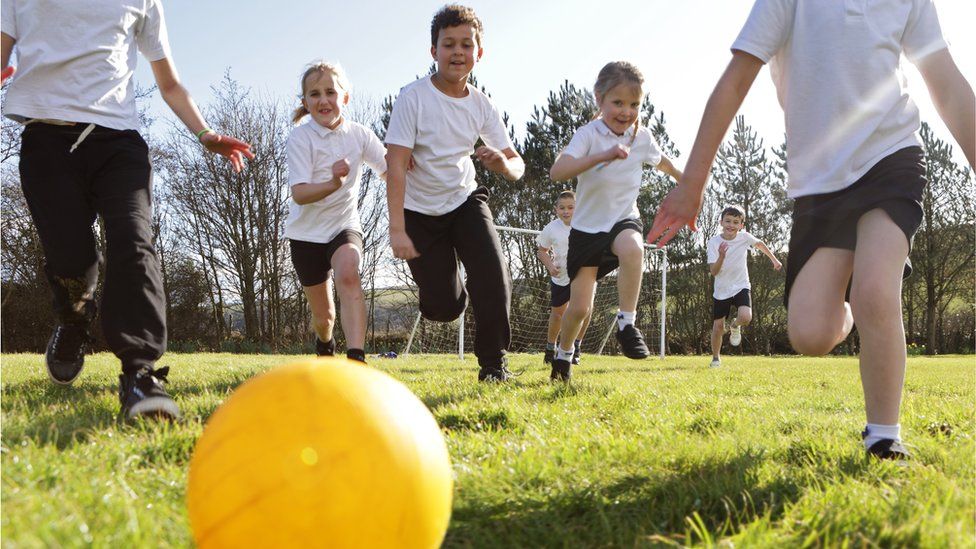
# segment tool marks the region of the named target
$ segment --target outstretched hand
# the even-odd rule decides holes
[[[209,151],[225,157],[229,160],[235,173],[239,173],[243,169],[244,161],[244,157],[251,159],[255,157],[251,149],[249,144],[232,137],[221,135],[214,132],[209,132],[200,137],[201,144]]]
[[[647,243],[654,244],[660,237],[660,241],[656,243],[658,247],[663,247],[675,236],[681,228],[688,226],[692,232],[697,231],[697,216],[701,208],[703,197],[702,193],[696,193],[687,187],[689,186],[680,184],[669,192],[659,207],[650,231],[647,236]]]
[[[499,173],[504,171],[506,158],[504,154],[500,150],[487,146],[480,146],[475,152],[476,157],[490,172]]]
[[[0,71],[0,84],[6,83],[6,82],[16,71],[16,67],[10,65]]]

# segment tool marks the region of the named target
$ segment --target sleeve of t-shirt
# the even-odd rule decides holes
[[[375,134],[368,129],[364,129],[366,141],[363,151],[363,158],[366,164],[379,175],[387,172],[387,166],[385,158],[386,150],[383,144]]]
[[[148,61],[153,62],[170,57],[170,49],[162,4],[155,0],[149,0],[146,12],[136,37],[137,45],[140,52]]]
[[[416,143],[417,123],[419,108],[419,98],[413,90],[402,90],[394,104],[385,139],[386,143],[390,145],[397,145],[413,149]]]
[[[711,264],[718,262],[718,239],[712,238],[708,240],[706,247],[707,253],[707,263]]]
[[[766,63],[779,51],[786,42],[791,33],[795,10],[796,0],[756,0],[748,18],[731,48],[733,52],[737,50],[753,55]]]
[[[537,245],[542,248],[551,249],[554,243],[554,239],[552,234],[550,230],[550,225],[547,225],[537,236],[536,241]]]
[[[286,147],[286,155],[288,171],[288,182],[290,186],[305,183],[311,183],[312,169],[311,147],[308,141],[301,132],[296,130],[291,133],[288,139]]]
[[[506,130],[501,114],[495,105],[489,101],[489,107],[487,116],[479,133],[481,137],[488,146],[501,150],[510,148],[514,150],[514,146]]]
[[[0,31],[6,34],[16,40],[18,36],[15,13],[15,7],[19,0],[5,0],[0,5]]]
[[[742,231],[747,241],[750,248],[754,247],[758,243],[762,241],[750,233]]]
[[[917,65],[925,56],[944,49],[948,46],[943,36],[941,27],[936,8],[932,0],[915,0],[901,41],[906,56],[912,63]]]
[[[648,143],[643,160],[643,163],[653,166],[657,166],[662,160],[662,154],[650,130],[642,127],[640,131],[646,133]]]
[[[589,132],[587,129],[588,126],[583,126],[575,132],[571,140],[562,153],[577,159],[585,157],[590,153],[590,145],[591,147]]]

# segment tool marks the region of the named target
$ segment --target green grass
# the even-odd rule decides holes
[[[726,357],[722,369],[707,369],[707,357],[677,357],[639,362],[586,356],[572,386],[552,386],[538,356],[513,356],[512,368],[528,370],[513,383],[501,386],[475,383],[476,363],[442,356],[373,360],[373,364],[403,381],[431,408],[446,437],[456,475],[454,510],[445,545],[450,547],[701,546],[973,547],[976,480],[973,403],[976,398],[973,357],[912,357],[909,364],[901,425],[916,458],[906,467],[865,459],[859,439],[863,410],[856,358]],[[109,354],[90,356],[85,372],[72,388],[55,387],[47,378],[38,355],[3,355],[2,368],[2,534],[4,547],[96,546],[100,547],[191,546],[184,501],[187,466],[204,421],[235,386],[254,374],[295,357],[203,354],[166,356],[161,364],[171,366],[171,388],[187,418],[181,424],[122,426],[115,423],[117,362]]]

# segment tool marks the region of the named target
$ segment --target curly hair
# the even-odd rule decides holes
[[[482,22],[477,16],[473,9],[459,4],[449,4],[440,9],[434,16],[431,23],[431,45],[436,46],[440,30],[451,27],[469,24],[474,28],[478,47],[482,46],[483,28]]]

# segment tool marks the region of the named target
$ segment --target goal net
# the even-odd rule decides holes
[[[509,351],[515,353],[542,353],[546,347],[550,306],[550,278],[537,256],[536,237],[540,231],[496,226],[512,279],[511,325],[512,341]],[[645,244],[643,277],[637,308],[637,327],[641,330],[652,353],[664,357],[663,345],[665,320],[662,307],[666,294],[667,259],[665,250]],[[469,353],[473,353],[475,326],[470,304],[460,319],[446,323],[430,321],[415,312],[404,354],[456,354],[462,359]],[[615,271],[598,282],[590,325],[581,344],[581,353],[612,355],[620,353],[613,334],[618,306],[617,280]],[[412,305],[416,311],[416,296]]]

